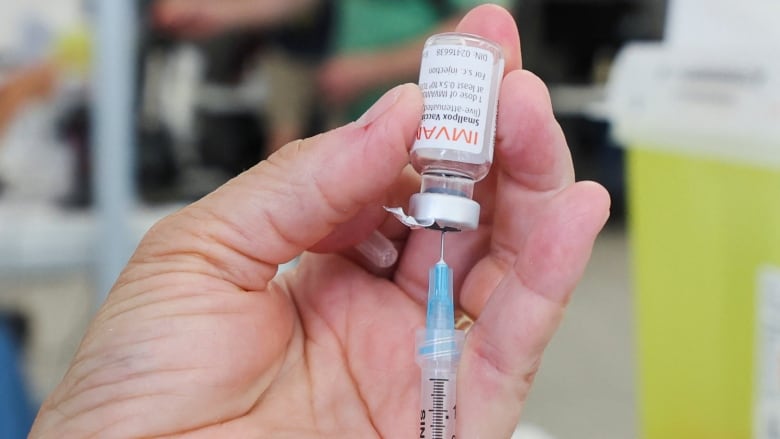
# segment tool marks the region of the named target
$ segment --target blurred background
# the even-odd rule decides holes
[[[613,196],[613,211],[563,325],[548,351],[516,436],[528,439],[780,438],[780,30],[780,1],[768,0],[504,0],[521,27],[524,66],[549,83],[555,113],[567,135],[579,179],[599,180]],[[198,198],[264,158],[286,142],[354,120],[382,92],[396,83],[416,80],[421,44],[426,35],[450,29],[475,1],[375,0],[143,0],[120,2],[75,0],[0,2],[0,439],[25,438],[37,407],[61,378],[88,322],[143,233],[159,218]]]

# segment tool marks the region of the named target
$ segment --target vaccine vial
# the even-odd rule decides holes
[[[422,176],[421,191],[410,199],[410,216],[425,224],[433,223],[432,228],[448,230],[471,230],[477,227],[479,220],[479,204],[472,200],[474,184],[486,176],[493,161],[498,96],[504,68],[504,58],[500,45],[477,36],[460,33],[444,33],[429,37],[423,49],[419,83],[424,99],[424,111],[411,154],[411,164]]]

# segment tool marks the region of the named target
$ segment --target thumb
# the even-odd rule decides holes
[[[218,268],[225,279],[246,289],[259,289],[272,278],[278,265],[290,260],[328,235],[337,225],[350,219],[365,205],[382,197],[400,175],[409,158],[408,151],[422,114],[422,98],[419,90],[414,84],[405,84],[388,91],[357,121],[323,134],[288,144],[270,157],[227,183],[211,194],[158,224],[151,233],[157,235],[159,253],[182,253],[200,255]],[[190,239],[173,239],[179,233],[185,233]],[[154,249],[145,249],[157,256]],[[169,233],[163,241],[163,231]]]

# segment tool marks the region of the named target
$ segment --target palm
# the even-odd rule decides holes
[[[413,332],[422,322],[421,306],[387,280],[378,279],[341,257],[308,255],[297,270],[296,276],[286,276],[271,284],[267,291],[246,292],[219,279],[181,273],[165,275],[178,278],[174,289],[156,288],[140,307],[128,306],[124,299],[126,290],[138,297],[132,282],[115,291],[90,333],[104,334],[121,330],[124,325],[133,325],[129,339],[88,338],[83,348],[84,358],[76,360],[72,375],[84,377],[72,390],[76,395],[96,386],[112,387],[112,399],[126,405],[128,399],[142,401],[147,420],[165,412],[186,413],[185,418],[163,417],[160,424],[148,422],[149,429],[135,432],[142,436],[186,432],[192,436],[245,437],[249,432],[276,437],[409,437],[414,428],[413,422],[399,423],[398,419],[414,420],[419,380],[412,349]],[[114,381],[103,381],[109,373],[79,368],[129,346],[129,350],[161,353],[153,364],[140,361],[109,372]],[[152,304],[175,305],[176,314],[158,315]],[[110,412],[117,407],[105,406],[103,410]],[[153,393],[145,393],[140,389],[155,389]],[[168,335],[166,328],[177,328]],[[214,287],[204,291],[204,284]]]
[[[420,307],[388,281],[377,279],[341,257],[309,255],[297,270],[299,275],[280,278],[265,291],[247,292],[218,278],[184,272],[165,274],[150,284],[145,276],[143,289],[156,284],[150,291],[139,291],[134,280],[115,290],[93,324],[69,373],[68,391],[54,396],[65,410],[86,397],[100,402],[97,418],[105,425],[98,435],[105,435],[124,421],[113,417],[131,406],[146,422],[132,426],[132,436],[151,436],[183,433],[195,437],[273,437],[407,437],[414,425],[395,422],[399,419],[412,419],[416,404],[417,373],[412,354],[412,333],[421,320]],[[115,358],[121,352],[126,358]]]

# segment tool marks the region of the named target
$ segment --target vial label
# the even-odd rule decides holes
[[[488,120],[490,116],[495,114],[495,101],[491,109],[490,83],[494,75],[494,68],[503,69],[503,62],[496,63],[494,54],[482,48],[459,45],[431,45],[423,50],[419,83],[424,99],[424,111],[413,149],[426,148],[445,148],[478,154],[487,146],[492,154],[492,147],[484,142],[493,142],[495,126],[495,116]]]

